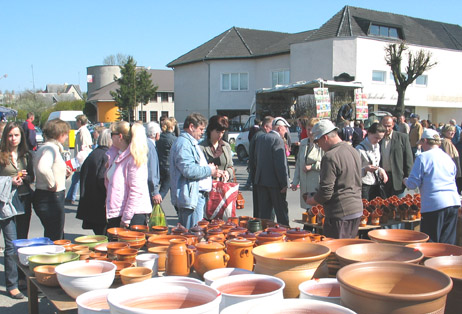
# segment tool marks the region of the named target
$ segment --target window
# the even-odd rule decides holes
[[[415,81],[416,85],[425,86],[427,86],[427,79],[428,79],[427,75],[419,75],[421,76],[417,77]]]
[[[143,121],[141,122],[146,122],[146,111],[139,111],[139,120]]]
[[[224,91],[244,91],[248,90],[248,73],[224,73],[221,78],[222,80],[221,89]]]
[[[168,117],[169,116],[169,112],[167,111],[161,111],[161,116],[164,117]]]
[[[161,97],[161,102],[168,102],[168,93],[166,92],[161,92],[159,93]]]
[[[150,111],[150,121],[157,121],[158,119],[158,112],[156,111]]]
[[[272,87],[274,87],[277,85],[288,85],[290,81],[290,71],[288,70],[283,70],[279,71],[276,71],[272,72]]]
[[[385,71],[381,71],[373,70],[372,75],[372,81],[377,82],[385,82],[386,74],[386,72]]]
[[[149,100],[152,102],[158,102],[157,97],[158,97],[158,93],[155,93],[154,97],[152,97],[154,98]]]
[[[369,35],[384,37],[394,38],[398,39],[399,37],[398,28],[394,27],[390,27],[381,25],[371,24],[369,30]]]

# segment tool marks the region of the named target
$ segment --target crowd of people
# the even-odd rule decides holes
[[[42,223],[45,237],[55,240],[64,238],[65,204],[76,204],[77,189],[80,193],[76,217],[82,221],[82,228],[92,230],[96,234],[106,234],[106,228],[148,224],[150,214],[154,205],[162,203],[169,191],[171,201],[177,212],[179,223],[189,229],[204,218],[208,196],[212,188],[212,180],[231,181],[235,175],[232,150],[226,139],[229,122],[226,116],[214,115],[208,120],[200,114],[192,113],[185,120],[180,134],[175,118],[162,117],[160,123],[150,121],[145,128],[141,122],[130,123],[122,121],[112,123],[109,128],[98,126],[90,133],[86,115],[76,116],[75,158],[68,160],[64,147],[69,135],[69,124],[58,119],[48,121],[42,130],[46,142],[38,148],[35,140],[34,113],[29,113],[23,125],[13,122],[4,123],[0,146],[0,201],[4,204],[0,211],[0,224],[5,242],[5,277],[7,290],[13,299],[25,297],[18,289],[18,273],[13,260],[14,251],[12,241],[18,238],[27,238],[32,208]],[[455,244],[457,216],[460,205],[462,182],[460,159],[462,144],[459,127],[453,119],[448,124],[437,127],[413,113],[409,124],[403,116],[396,119],[388,115],[365,129],[362,121],[352,121],[350,106],[345,106],[336,124],[326,119],[303,116],[297,119],[300,141],[291,145],[288,134],[289,122],[283,117],[265,117],[254,125],[249,133],[249,182],[253,187],[253,217],[274,220],[283,225],[289,226],[288,191],[300,191],[300,208],[307,210],[318,204],[323,205],[325,214],[324,235],[333,238],[352,238],[356,236],[363,208],[361,198],[371,200],[377,197],[403,196],[405,189],[419,189],[422,201],[422,219],[421,230],[429,235],[432,241]],[[292,146],[297,148],[295,171],[291,179],[288,158]],[[72,174],[71,185],[66,196],[65,182]],[[35,182],[35,191],[30,187]]]

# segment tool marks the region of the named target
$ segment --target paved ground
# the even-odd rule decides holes
[[[6,296],[4,276],[4,265],[3,252],[0,255],[0,313],[22,314],[27,313],[27,298],[23,300],[18,301]],[[81,221],[75,218],[77,206],[66,206],[65,238],[72,240],[78,236],[92,234],[92,231],[81,229]],[[288,191],[289,212],[290,220],[296,219],[300,219],[303,211],[299,206],[299,192]],[[168,223],[171,227],[177,225],[177,219],[175,211],[171,204],[169,194],[163,203],[163,208],[166,214]],[[247,174],[245,164],[235,159],[236,177],[242,188],[245,184],[247,179]],[[31,222],[30,238],[43,236],[43,229],[41,224],[37,217],[33,214]],[[247,204],[244,209],[238,211],[237,215],[243,215],[252,216],[252,193],[249,191],[242,191]],[[41,298],[39,304],[40,314],[46,314],[55,313],[54,307],[47,302],[46,298]],[[4,246],[4,240],[0,234],[0,246]],[[291,227],[302,226],[292,222]],[[291,173],[293,173],[293,164],[291,167]],[[69,179],[66,186],[71,184]]]

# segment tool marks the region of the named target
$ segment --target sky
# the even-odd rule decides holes
[[[346,5],[461,25],[462,0],[450,0],[431,1],[425,0],[389,0],[385,1],[355,0],[346,1],[328,0],[321,1],[305,0],[238,0],[230,1],[208,0],[83,0],[73,1],[41,0],[3,0],[0,9],[0,91],[7,91],[44,90],[47,84],[79,84],[82,90],[86,92],[86,67],[102,65],[105,57],[119,53],[133,56],[138,65],[158,69],[166,69],[168,63],[234,26],[244,28],[295,33],[319,28]]]

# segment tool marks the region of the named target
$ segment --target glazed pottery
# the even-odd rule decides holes
[[[284,314],[288,313],[307,314],[355,314],[355,312],[343,306],[337,304],[329,303],[323,301],[300,299],[283,299],[285,300],[266,302],[254,306],[246,313],[251,314],[258,314],[262,313],[269,314]],[[238,312],[241,314],[243,312]]]
[[[79,260],[86,260],[90,258],[90,254],[93,253],[89,250],[84,250],[80,251],[75,251],[75,253],[79,254]]]
[[[141,254],[136,257],[136,265],[139,267],[144,267],[148,268],[152,270],[152,277],[153,277],[157,276],[158,272],[158,260],[159,256],[157,254],[151,253],[143,253],[145,254]]]
[[[236,234],[238,235],[234,238],[245,238],[253,242],[255,247],[256,238],[257,239],[255,234],[247,231],[247,232]]]
[[[196,225],[193,227],[191,227],[189,231],[197,236],[198,240],[199,243],[203,238],[205,234],[203,230],[200,226]]]
[[[267,299],[267,301],[282,301],[283,297],[283,290],[286,284],[281,279],[271,276],[258,274],[244,274],[240,275],[231,276],[215,280],[211,285],[211,287],[216,289],[222,293],[222,300],[220,304],[220,311],[227,307],[234,304],[253,299],[261,298]]]
[[[168,246],[156,246],[158,247],[154,247],[148,248],[148,252],[153,253],[158,255],[158,271],[165,271],[166,254],[167,252]]]
[[[275,224],[274,226],[270,227],[269,227],[264,231],[271,232],[275,232],[279,233],[283,235],[285,235],[288,229],[279,225],[280,224]]]
[[[238,234],[247,232],[248,231],[247,228],[238,226],[237,227],[230,229],[227,235],[227,239],[231,239],[238,236]]]
[[[226,242],[226,250],[229,256],[229,260],[227,266],[230,267],[245,269],[251,271],[253,270],[254,260],[252,253],[252,249],[254,245],[254,242],[248,239],[242,238],[234,238]]]
[[[229,223],[232,223],[237,226],[239,223],[239,217],[235,216],[233,217],[229,217],[228,220]]]
[[[228,268],[220,268],[208,271],[209,272],[204,273],[203,277],[206,284],[210,286],[214,281],[223,278],[231,276],[239,275],[244,274],[253,274],[253,272],[245,269],[236,268],[232,268],[226,267]]]
[[[14,240],[12,241],[15,252],[16,253],[19,248],[23,247],[34,246],[51,245],[55,244],[47,237],[37,237],[39,238],[25,239],[20,239]]]
[[[130,248],[139,250],[140,249],[145,245],[146,241],[147,240],[143,239],[138,241],[135,241],[125,242],[128,243]],[[120,241],[124,242],[123,240]]]
[[[431,268],[413,264],[398,262],[385,262],[381,261],[350,264],[340,269],[336,275],[340,285],[341,304],[360,314],[365,313],[389,314],[400,313],[443,313],[446,301],[446,297],[452,287],[452,281],[446,274]]]
[[[239,219],[239,226],[245,228],[247,228],[247,222],[253,217],[245,216],[240,216]]]
[[[207,239],[211,236],[221,235],[224,236],[223,230],[220,228],[214,228],[212,229],[207,229],[206,239]]]
[[[209,224],[210,222],[204,219],[200,221],[199,221],[197,225],[203,229],[204,232],[205,230]]]
[[[149,227],[146,225],[132,225],[131,227],[130,225],[130,230],[134,231],[143,232],[141,233],[147,232],[149,231]]]
[[[293,242],[291,241],[300,242],[311,242],[310,234],[312,234],[307,231],[302,229],[298,228],[287,230],[285,240],[288,242]]]
[[[75,244],[72,248],[73,253],[74,252],[81,251],[81,252],[86,251],[90,251],[90,249],[88,245]]]
[[[88,291],[100,289],[106,289],[110,287],[114,280],[116,268],[116,265],[110,262],[94,260],[89,260],[87,261],[78,261],[66,263],[58,266],[55,269],[59,283],[65,292],[71,297],[75,299],[79,295]]]
[[[402,229],[375,229],[377,230],[372,230],[367,233],[370,239],[376,242],[383,243],[388,243],[393,244],[404,245],[416,243],[426,242],[429,240],[429,236],[424,233],[412,230]]]
[[[194,268],[197,273],[201,276],[206,272],[213,269],[226,267],[229,260],[229,255],[224,252],[225,245],[221,243],[207,241],[196,244],[197,252],[194,259]]]
[[[76,298],[76,301],[78,309],[78,314],[110,314],[110,310],[109,305],[107,301],[107,296],[113,289],[98,289],[100,290],[95,290],[84,293],[80,295]]]
[[[199,242],[197,235],[188,231],[188,232],[182,234],[182,236],[186,238],[187,240],[187,245],[197,245],[195,244]]]
[[[120,270],[130,267],[134,267],[134,264],[129,262],[123,261],[112,261],[112,263],[116,265],[116,267],[115,278],[118,279],[120,278]]]
[[[160,284],[152,278],[143,282],[120,287],[109,293],[107,299],[111,310],[111,314],[172,313],[186,313],[191,314],[214,313],[218,313],[222,296],[217,290],[205,285],[201,284],[186,282],[164,282]]]
[[[111,228],[107,229],[108,239],[110,241],[116,241],[118,240],[118,236],[120,232],[124,232],[128,230],[127,229],[118,227],[113,227],[115,228]]]
[[[302,282],[312,279],[313,275],[322,262],[330,253],[330,249],[324,246],[318,244],[299,242],[282,242],[258,246],[251,251],[256,261],[254,272],[260,274],[273,275],[281,279],[285,282],[286,286],[284,290],[284,298],[295,298],[299,296],[298,286]]]
[[[256,237],[257,237],[256,244],[257,246],[264,245],[281,242],[283,241],[283,234],[277,232],[269,231],[259,233]]]
[[[107,254],[108,258],[113,259],[117,258],[116,257],[115,251],[125,248],[129,248],[129,247],[128,243],[120,242],[109,242],[106,247],[107,251]]]
[[[106,242],[104,243],[98,244],[98,245],[94,247],[94,251],[97,252],[107,254],[107,245],[111,242]]]
[[[171,230],[172,235],[182,235],[180,234],[188,232],[188,229],[184,227],[184,226],[179,223],[178,223],[176,227]]]
[[[70,244],[71,244],[71,240],[65,239],[59,239],[61,240],[57,240],[53,241],[54,246],[55,245],[64,246]]]
[[[442,243],[426,242],[428,243],[419,243],[406,245],[409,247],[420,250],[424,255],[424,259],[442,256],[462,256],[462,247],[459,246]]]
[[[97,245],[103,243],[108,242],[108,237],[103,235],[87,235],[89,236],[84,236],[78,237],[74,239],[74,243],[75,243],[79,245],[85,245],[92,249]]]
[[[78,254],[74,252],[66,252],[62,253],[47,255],[34,255],[29,257],[29,267],[30,271],[33,271],[36,266],[47,265],[57,265],[70,262],[73,261],[77,261],[79,258],[79,254]]]
[[[461,312],[462,288],[462,256],[444,256],[427,259],[424,263],[426,267],[430,267],[442,272],[451,277],[453,283],[453,287],[447,298],[445,313],[455,314]]]
[[[340,305],[340,285],[336,278],[322,278],[320,279],[313,279],[308,281],[302,282],[299,286],[300,295],[299,298],[302,299],[307,299],[323,301]]]
[[[43,246],[35,246],[25,247],[19,248],[17,253],[19,261],[22,265],[27,266],[29,263],[29,257],[35,255],[48,255],[53,254],[64,253],[66,249],[62,246],[54,245],[45,245]]]
[[[59,287],[59,284],[55,270],[56,266],[46,265],[41,265],[43,266],[38,266],[34,268],[34,271],[36,279],[39,283],[45,286],[54,287]]]
[[[125,268],[121,270],[119,272],[122,283],[123,284],[131,284],[143,281],[148,279],[152,277],[152,273],[153,273],[152,269],[145,267],[128,267],[130,268]]]
[[[360,244],[355,244],[342,247],[337,249],[335,254],[341,266],[343,266],[358,262],[379,261],[394,261],[418,264],[423,258],[423,253],[418,250],[404,246],[380,243],[364,243]]]
[[[220,227],[223,231],[223,233],[226,237],[229,231],[237,226],[237,224],[230,222],[228,222],[224,224]]]
[[[222,234],[220,235],[216,235],[208,237],[208,240],[206,241],[213,242],[217,242],[223,244],[225,243],[226,239],[224,235]]]
[[[171,276],[189,276],[191,266],[194,264],[194,254],[192,250],[186,247],[186,240],[182,239],[172,239],[169,246],[167,250],[166,265],[166,275]]]
[[[119,249],[115,251],[116,259],[119,261],[125,261],[133,263],[135,262],[136,256],[138,252],[138,250],[129,248],[122,248],[124,249]]]
[[[147,242],[146,245],[148,248],[158,246],[169,246],[171,242],[168,242],[172,239],[182,239],[186,241],[187,239],[186,237],[179,235],[152,235],[154,236],[149,237]]]
[[[166,226],[152,226],[151,228],[151,232],[154,234],[167,234],[168,232],[168,227]]]
[[[99,252],[91,252],[89,258],[90,256],[90,259],[104,258],[108,255],[107,254]]]
[[[255,233],[255,232],[263,230],[262,227],[261,220],[257,219],[250,219],[247,223],[247,228],[249,232]]]

